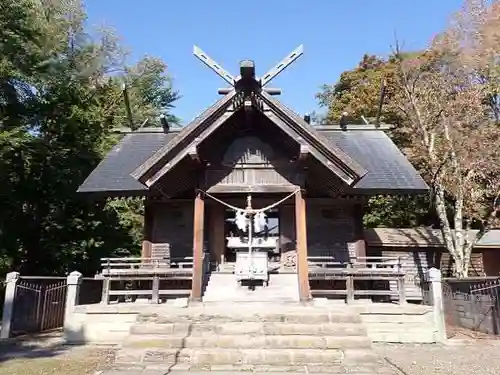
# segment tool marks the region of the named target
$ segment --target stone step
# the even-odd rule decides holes
[[[224,298],[217,297],[213,297],[207,296],[209,297],[203,297],[203,301],[216,302],[230,302],[234,303],[251,302],[292,302],[297,300],[290,297],[279,297],[267,298],[264,296],[255,297],[235,296],[228,296]]]
[[[241,287],[240,291],[232,288],[218,288],[215,290],[207,288],[204,294],[204,297],[211,296],[215,297],[216,296],[223,298],[224,297],[226,298],[232,296],[247,296],[245,297],[254,296],[274,296],[278,297],[283,296],[288,296],[291,298],[298,293],[294,290],[289,290],[281,288],[263,287],[256,287],[254,291],[246,287]]]
[[[165,349],[161,348],[147,349],[123,348],[117,352],[116,361],[117,365],[138,364],[150,365],[155,363],[163,366],[171,364],[186,364],[198,368],[220,365],[280,366],[322,366],[326,368],[332,365],[368,365],[373,366],[377,365],[378,357],[371,348],[313,350],[315,349],[236,349],[202,348]]]
[[[293,324],[278,322],[250,322],[246,323],[236,322],[228,322],[224,323],[216,322],[208,322],[204,323],[166,323],[162,324],[152,323],[137,323],[132,326],[130,332],[133,336],[134,334],[143,335],[163,335],[167,334],[178,335],[202,336],[213,335],[299,335],[342,336],[366,336],[366,330],[362,324],[358,323],[334,323],[312,324],[299,323]]]
[[[253,312],[251,309],[245,310],[219,310],[196,312],[197,311],[185,312],[178,312],[166,315],[156,313],[148,314],[140,314],[137,319],[137,323],[165,323],[188,322],[196,323],[201,322],[272,322],[316,324],[333,323],[361,323],[361,318],[359,314],[338,312],[325,310],[319,312],[315,309],[298,311],[283,312],[277,311],[265,311]]]
[[[287,335],[281,336],[275,335],[269,336],[239,335],[182,336],[182,335],[132,335],[123,343],[123,347],[136,348],[170,348],[174,349],[193,348],[250,349],[317,349],[321,350],[334,349],[365,348],[371,348],[371,342],[367,337],[359,336],[348,336],[344,337],[334,336],[321,336]]]
[[[314,365],[310,366],[294,366],[240,365],[194,366],[188,364],[166,365],[153,364],[145,366],[117,366],[110,370],[104,371],[102,375],[136,375],[140,374],[149,375],[162,375],[166,374],[173,375],[253,375],[284,375],[285,373],[291,375],[300,374],[333,375],[399,375],[400,373],[395,370],[383,365],[340,365],[318,366]]]
[[[256,285],[254,290],[249,289],[247,285],[239,286],[236,275],[230,274],[212,274],[209,281],[203,297],[203,301],[216,302],[246,302],[255,301],[264,302],[287,301],[299,301],[298,290],[298,279],[296,274],[271,274],[269,278],[269,286]]]
[[[334,365],[324,366],[320,365],[298,366],[289,365],[283,366],[253,365],[227,365],[197,366],[185,364],[180,365],[152,365],[141,368],[136,368],[129,373],[126,368],[118,368],[119,373],[108,374],[104,373],[103,375],[136,375],[145,368],[145,374],[158,375],[165,373],[171,375],[264,375],[284,375],[285,373],[291,375],[297,374],[336,375],[400,375],[390,368],[380,365]]]

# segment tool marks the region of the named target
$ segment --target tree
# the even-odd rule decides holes
[[[387,132],[400,149],[412,159],[412,148],[411,135],[401,126],[403,119],[394,100],[398,93],[398,65],[395,56],[390,56],[386,59],[371,55],[365,54],[356,68],[342,73],[339,82],[333,85],[324,85],[321,92],[317,95],[320,105],[327,108],[327,117],[329,122],[338,122],[343,112],[348,112],[351,123],[364,124],[363,117],[374,122],[380,113],[380,122],[392,124],[394,128]],[[371,197],[367,205],[364,220],[366,227],[411,227],[421,225],[432,225],[436,222],[434,213],[427,196],[416,197],[406,196],[389,196],[385,195]],[[381,90],[383,86],[385,91],[384,100],[381,107]]]
[[[381,58],[373,55],[365,54],[356,68],[342,73],[338,82],[333,85],[323,85],[321,92],[316,95],[319,101],[321,107],[328,107],[327,120],[331,122],[338,122],[343,112],[347,112],[351,122],[360,124],[364,123],[362,117],[363,116],[368,119],[376,119],[379,113],[380,105],[381,90],[384,83],[385,91],[385,101],[381,113],[380,121],[392,124],[399,124],[400,118],[391,104],[395,89],[395,81],[396,65],[392,58],[387,60]]]
[[[178,96],[172,89],[163,63],[157,60],[147,59],[134,66],[125,65],[126,55],[114,33],[104,29],[96,38],[90,38],[84,31],[85,13],[79,0],[6,1],[1,5],[0,26],[2,49],[6,52],[0,58],[0,146],[0,268],[3,272],[11,268],[33,274],[59,274],[75,269],[90,274],[96,271],[101,256],[129,254],[138,251],[142,202],[136,199],[108,202],[88,200],[76,194],[76,189],[119,137],[111,133],[116,125],[123,125],[124,106],[121,85],[124,81],[132,81],[131,90],[135,90],[132,105],[134,112],[138,113],[146,107],[150,114],[165,113],[170,114],[172,103]]]
[[[477,241],[490,227],[499,211],[498,198],[499,194],[500,152],[496,146],[499,139],[498,127],[495,122],[495,110],[486,99],[491,97],[491,77],[483,72],[494,72],[497,68],[496,64],[499,48],[497,35],[500,8],[497,2],[492,5],[485,5],[481,2],[472,0],[466,2],[464,9],[456,15],[450,28],[436,38],[429,50],[417,57],[408,58],[397,51],[398,63],[399,96],[395,100],[405,121],[406,130],[413,134],[415,157],[421,160],[424,173],[432,188],[432,196],[447,248],[455,262],[457,277],[467,277],[472,248]],[[446,210],[446,200],[449,195],[452,201],[453,218],[449,219]],[[480,228],[478,235],[471,239],[469,230],[474,227]]]

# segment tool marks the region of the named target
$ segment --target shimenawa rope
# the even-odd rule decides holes
[[[235,211],[242,211],[248,213],[255,214],[253,213],[263,212],[267,211],[279,205],[296,194],[302,189],[298,188],[296,190],[284,198],[274,203],[263,208],[257,209],[251,209],[245,208],[243,209],[229,204],[200,189],[198,190],[210,198],[227,207]]]

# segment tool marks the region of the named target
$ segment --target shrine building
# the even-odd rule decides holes
[[[258,78],[252,61],[242,61],[237,78],[227,72],[196,47],[195,54],[225,80],[230,87],[218,90],[222,97],[181,130],[168,127],[154,129],[146,128],[127,133],[83,182],[78,191],[99,198],[144,197],[144,237],[141,256],[145,262],[160,262],[163,268],[181,269],[191,282],[187,292],[192,300],[202,300],[207,292],[207,280],[217,274],[226,275],[225,283],[234,283],[236,288],[245,288],[254,282],[253,293],[258,293],[283,275],[287,275],[300,300],[310,299],[313,267],[325,268],[367,262],[363,223],[364,208],[369,197],[375,195],[413,195],[427,192],[428,186],[408,160],[386,133],[388,126],[375,124],[351,125],[312,125],[307,116],[300,115],[275,98],[280,90],[266,87],[271,80],[302,53],[301,49],[295,51],[268,73]],[[161,279],[167,279],[171,273],[162,270]],[[161,298],[162,291],[153,292],[153,296]]]

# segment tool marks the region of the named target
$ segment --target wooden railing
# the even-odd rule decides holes
[[[402,266],[403,258],[397,257],[357,257],[344,262],[335,261],[333,257],[329,256],[308,256],[309,270],[309,280],[315,282],[332,283],[336,281],[345,282],[345,288],[341,289],[325,288],[315,289],[311,285],[311,291],[313,295],[322,296],[331,296],[338,295],[346,297],[347,302],[353,301],[356,296],[379,296],[396,297],[400,303],[406,303],[405,276]],[[388,285],[388,289],[359,289],[355,288],[355,281],[362,281],[369,284],[374,281],[396,281],[398,286],[398,291],[392,291]]]
[[[102,295],[102,303],[109,303],[112,296],[116,296],[119,302],[123,301],[128,298],[144,298],[151,299],[152,303],[159,303],[161,297],[174,296],[189,296],[191,291],[191,283],[193,275],[193,257],[149,258],[133,257],[129,258],[101,258],[101,272],[94,278],[103,280]],[[203,272],[208,273],[210,268],[209,254],[204,253],[203,262]]]
[[[193,266],[193,257],[153,258],[130,257],[128,258],[101,258],[101,274],[104,276],[111,276],[142,273],[159,273],[163,272],[173,274],[185,271],[192,270]]]
[[[351,258],[346,261],[336,261],[333,256],[308,256],[309,269],[311,270],[315,268],[328,269],[332,268],[336,269],[340,268],[371,269],[401,269],[403,258],[401,257],[384,257],[380,256],[360,257]]]

